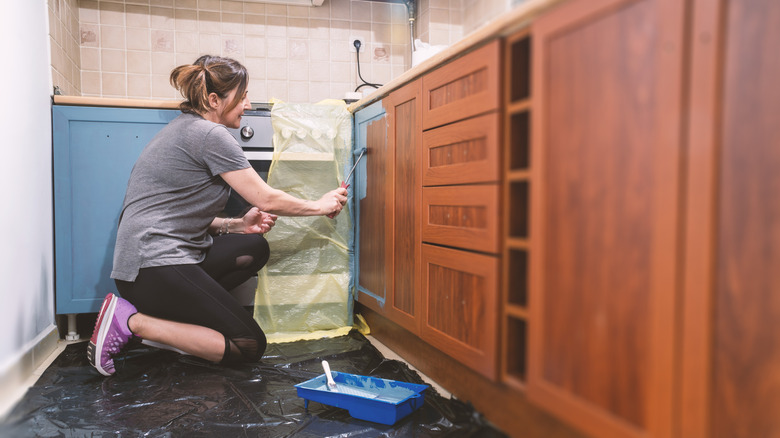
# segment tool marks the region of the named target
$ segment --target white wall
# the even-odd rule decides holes
[[[50,338],[54,327],[53,256],[53,230],[50,93],[51,75],[47,9],[46,0],[0,0],[0,54],[2,61],[0,68],[0,176],[0,234],[0,385],[3,399],[9,397],[7,383],[15,377],[23,377],[34,349],[45,338]]]

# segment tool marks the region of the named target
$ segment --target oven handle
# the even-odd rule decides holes
[[[265,161],[271,161],[273,157],[273,152],[251,151],[245,151],[245,155],[248,160]]]

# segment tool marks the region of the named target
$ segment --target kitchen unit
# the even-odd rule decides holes
[[[519,22],[500,22],[492,33],[451,51],[377,98],[389,115],[399,88],[422,81],[422,128],[405,138],[421,137],[419,230],[387,223],[363,233],[393,237],[384,252],[387,261],[404,248],[422,245],[421,256],[413,269],[383,265],[396,280],[382,283],[384,303],[359,293],[361,308],[378,338],[513,435],[569,436],[572,432],[549,420],[548,413],[590,436],[649,437],[743,437],[779,435],[780,390],[770,383],[780,378],[780,341],[775,322],[780,318],[777,271],[780,236],[775,192],[780,178],[770,171],[780,163],[780,132],[773,120],[780,111],[779,64],[773,50],[780,24],[780,6],[769,1],[570,0]],[[500,86],[478,101],[441,111],[427,84],[436,82],[442,99],[456,101],[490,89],[476,76],[488,74],[479,51],[489,51],[500,72]],[[371,190],[384,193],[385,217],[396,217],[397,186],[388,184]],[[413,128],[389,117],[380,126],[396,151],[401,147],[393,133]],[[413,317],[397,315],[398,297],[420,304]],[[399,285],[400,275],[420,286]],[[501,165],[491,174],[491,153]],[[400,177],[391,171],[383,178],[392,182]],[[415,301],[405,297],[414,289],[420,292]],[[431,170],[435,159],[444,165]]]
[[[462,400],[467,400],[510,435],[573,437],[752,437],[780,435],[780,391],[774,383],[780,378],[779,296],[780,213],[774,200],[780,183],[780,129],[774,119],[780,112],[780,67],[774,42],[780,40],[780,5],[770,0],[572,0],[531,3],[516,10],[391,82],[354,107],[355,151],[368,150],[356,171],[355,295],[374,336]]]

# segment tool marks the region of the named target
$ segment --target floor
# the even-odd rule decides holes
[[[450,393],[399,358],[397,354],[375,339],[354,330],[343,336],[269,345],[263,360],[255,364],[216,365],[188,356],[143,345],[137,342],[118,358],[116,375],[110,378],[101,377],[86,360],[86,341],[60,343],[45,365],[36,371],[24,395],[0,422],[0,436],[75,436],[110,435],[119,430],[122,435],[255,436],[378,436],[394,437],[463,436],[506,437],[468,403],[451,397]],[[344,396],[315,387],[323,377],[321,361],[326,359],[348,387],[357,386],[378,394]],[[424,390],[420,384],[432,385],[424,397],[408,396],[405,392]],[[385,385],[383,379],[405,382],[403,386]],[[308,384],[306,392],[299,391],[304,381]]]
[[[71,341],[59,340],[57,347],[45,361],[41,365],[27,380],[14,391],[6,392],[0,400],[0,419],[4,417],[24,395],[28,389],[36,383],[43,373],[51,364],[65,349],[69,344],[73,343],[86,342],[87,338],[76,341]],[[425,382],[432,386],[445,398],[450,398],[451,393],[407,362],[397,354],[372,336],[365,336],[371,343],[376,348],[381,352],[383,356],[389,359],[398,360],[404,363],[419,374]]]

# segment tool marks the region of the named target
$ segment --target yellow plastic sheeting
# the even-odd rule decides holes
[[[342,335],[352,327],[351,297],[348,291],[350,278],[348,249],[352,227],[350,211],[346,206],[334,220],[322,216],[308,217],[280,217],[275,226],[266,236],[271,249],[270,259],[259,275],[255,303],[254,317],[266,333],[270,342],[286,342],[317,337]],[[275,102],[271,112],[274,150],[273,159],[268,176],[268,185],[300,198],[314,200],[318,199],[325,193],[338,187],[344,177],[345,168],[351,161],[352,127],[351,116],[342,100],[316,104],[291,104]]]

